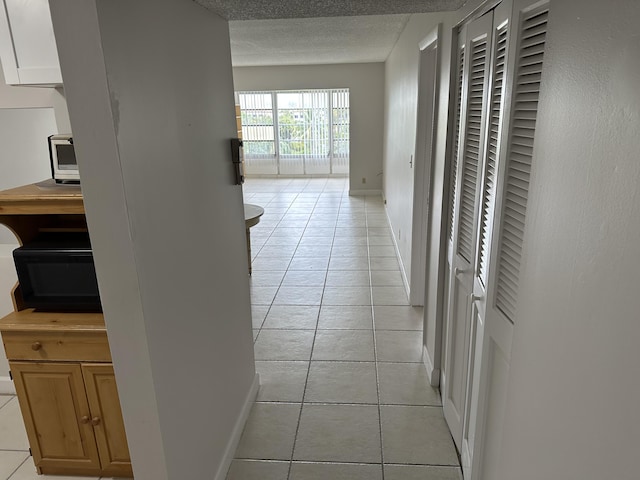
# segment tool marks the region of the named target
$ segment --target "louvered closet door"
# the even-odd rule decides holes
[[[461,447],[465,407],[467,403],[467,392],[470,333],[470,300],[473,284],[473,267],[476,251],[477,216],[481,186],[482,162],[486,133],[489,78],[489,60],[491,48],[492,11],[466,27],[466,38],[461,48],[464,52],[462,93],[456,170],[455,174],[456,182],[453,198],[454,202],[450,249],[447,327],[444,368],[442,378],[444,413],[456,444]]]
[[[456,70],[455,101],[454,109],[455,113],[453,147],[450,162],[450,180],[448,204],[448,219],[447,264],[445,272],[445,289],[444,296],[446,300],[445,305],[443,334],[443,343],[440,378],[440,387],[445,408],[448,408],[445,394],[448,390],[449,380],[449,371],[448,350],[450,343],[451,320],[449,312],[449,303],[451,282],[454,269],[453,262],[453,252],[454,226],[456,215],[456,201],[457,173],[461,148],[461,127],[463,115],[463,108],[466,97],[464,93],[464,76],[466,61],[466,27],[462,27],[458,33]]]
[[[466,449],[470,456],[462,461],[466,471],[465,478],[484,480],[496,478],[500,452],[503,414],[505,406],[513,330],[517,322],[517,304],[521,254],[523,245],[528,194],[533,155],[533,147],[548,17],[548,3],[519,0],[508,0],[496,9],[494,25],[495,77],[493,81],[490,131],[478,237],[477,274],[474,280],[472,315],[475,332],[473,362],[469,365],[472,370],[472,397],[469,408]],[[499,83],[510,93],[508,105],[503,103],[503,110],[496,112]]]
[[[478,213],[478,227],[475,241],[477,245],[473,271],[473,293],[470,300],[470,318],[471,326],[469,364],[469,376],[465,422],[463,428],[461,455],[463,469],[467,478],[471,478],[474,456],[477,447],[476,436],[478,424],[478,402],[481,386],[482,349],[485,333],[487,287],[489,283],[489,263],[497,190],[499,163],[502,144],[501,135],[504,122],[504,105],[509,34],[511,26],[509,20],[512,8],[512,0],[505,0],[494,10],[490,62],[489,102],[487,106],[488,119],[486,143],[482,162],[480,203]]]

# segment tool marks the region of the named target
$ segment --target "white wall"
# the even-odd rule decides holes
[[[4,146],[0,160],[0,190],[11,188],[43,180],[50,176],[50,172],[47,136],[64,131],[70,131],[65,100],[61,89],[10,86],[5,84],[3,74],[0,67],[0,145]],[[0,316],[4,316],[13,310],[10,292],[17,280],[11,252],[17,245],[17,238],[5,227],[0,224]],[[9,368],[3,347],[0,342],[0,393],[14,392],[14,387],[8,375]]]
[[[97,0],[91,1],[59,0],[50,4],[81,174],[86,211],[108,334],[136,479],[223,478],[256,389],[242,194],[234,179],[229,142],[236,132],[228,23],[193,2],[182,0]]]
[[[614,2],[588,2],[568,0],[550,3],[549,27],[534,151],[534,162],[519,294],[518,313],[513,342],[503,442],[501,480],[565,479],[570,480],[637,479],[640,444],[639,318],[640,260],[640,86],[640,4],[635,0],[618,0]]]
[[[439,43],[439,50],[441,70],[439,81],[439,103],[437,115],[437,126],[434,155],[436,160],[431,176],[431,204],[434,211],[441,211],[443,205],[445,165],[445,154],[447,135],[450,54],[451,50],[451,28],[455,13],[413,14],[385,64],[385,98],[384,193],[387,203],[386,207],[407,278],[411,278],[411,248],[427,248],[427,245],[411,246],[413,212],[414,169],[410,166],[410,161],[415,152],[418,96],[419,43],[441,23],[443,35]],[[432,367],[439,368],[439,335],[437,331],[437,286],[440,267],[437,261],[439,257],[440,215],[429,218],[429,250],[427,268],[427,294],[425,298],[425,316],[426,320],[425,339]]]
[[[62,89],[10,86],[5,84],[3,74],[0,67],[0,142],[3,146],[3,152],[0,158],[0,190],[11,188],[43,180],[51,176],[47,139],[50,134],[70,131],[65,99]],[[0,225],[0,244],[17,244],[15,237],[4,227]]]
[[[234,67],[234,84],[236,91],[249,90],[275,90],[349,88],[350,94],[350,190],[382,190],[382,147],[384,108],[384,64],[379,63],[363,64],[257,67]],[[362,183],[362,178],[366,178],[366,183]]]

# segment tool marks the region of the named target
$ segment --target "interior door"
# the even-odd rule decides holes
[[[462,93],[457,163],[455,172],[456,184],[453,198],[455,203],[449,257],[448,315],[445,351],[445,372],[443,376],[443,402],[444,414],[458,448],[462,447],[463,426],[465,421],[464,414],[467,409],[469,386],[469,365],[472,328],[470,307],[473,288],[473,272],[477,248],[478,209],[481,190],[482,162],[485,145],[489,81],[489,58],[491,51],[491,33],[493,13],[489,12],[466,27],[466,38],[460,38],[459,50],[464,51]]]
[[[489,52],[490,70],[487,137],[481,167],[481,190],[476,239],[476,247],[473,272],[473,290],[470,302],[470,313],[471,331],[469,363],[469,388],[465,420],[463,428],[461,456],[463,469],[467,478],[471,478],[471,474],[476,443],[476,436],[479,390],[485,386],[480,383],[486,320],[487,288],[489,281],[489,265],[498,176],[498,163],[502,144],[501,137],[503,122],[507,52],[507,43],[510,31],[509,19],[511,14],[512,4],[511,0],[505,0],[494,10],[491,48]]]
[[[473,396],[470,406],[467,449],[471,455],[462,461],[466,477],[475,480],[489,480],[496,477],[500,459],[501,435],[508,379],[513,331],[517,320],[516,316],[521,253],[523,245],[526,211],[533,154],[533,145],[547,28],[548,4],[526,0],[506,0],[495,10],[494,33],[494,76],[492,87],[491,123],[485,182],[483,187],[482,224],[479,233],[478,269],[474,281],[473,303],[474,319],[477,330],[475,362],[473,374]],[[502,102],[502,110],[498,106],[498,96]]]

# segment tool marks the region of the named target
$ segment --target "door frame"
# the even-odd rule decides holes
[[[419,43],[418,92],[415,151],[413,158],[414,184],[412,224],[411,272],[409,298],[411,306],[424,306],[426,293],[429,241],[429,222],[431,203],[432,182],[431,175],[436,159],[435,154],[440,81],[439,76],[441,66],[440,41],[442,34],[442,24],[440,23],[426,36]],[[433,59],[428,58],[433,50]]]

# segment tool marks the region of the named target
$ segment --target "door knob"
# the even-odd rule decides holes
[[[82,416],[80,420],[80,423],[84,424],[88,424],[90,420],[91,419],[87,416]]]
[[[31,345],[32,350],[36,351],[40,350],[42,346],[41,342],[37,341]]]
[[[483,296],[475,295],[472,294],[471,297],[471,301],[474,302],[482,300],[484,298]]]
[[[94,426],[96,426],[100,424],[100,418],[98,417],[93,417],[91,420],[91,424]]]

